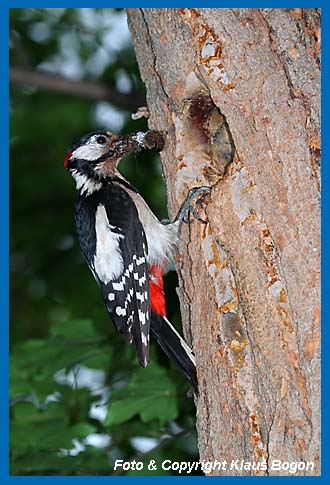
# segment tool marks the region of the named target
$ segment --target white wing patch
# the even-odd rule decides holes
[[[123,260],[120,252],[119,243],[120,239],[125,237],[123,235],[113,232],[109,223],[104,205],[99,204],[97,208],[95,219],[96,243],[96,253],[94,259],[94,269],[99,279],[105,284],[107,284],[111,281],[116,278],[122,273],[124,266]]]

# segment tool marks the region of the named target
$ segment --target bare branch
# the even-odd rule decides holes
[[[130,111],[136,110],[140,106],[145,104],[145,97],[137,94],[131,95],[124,94],[99,82],[93,81],[78,81],[65,78],[57,74],[31,70],[18,67],[10,67],[10,82],[16,84],[34,86],[40,89],[51,91],[67,95],[89,98],[96,100],[105,100],[110,102],[119,108]]]

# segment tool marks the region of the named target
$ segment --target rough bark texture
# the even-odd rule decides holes
[[[320,13],[318,9],[128,9],[128,19],[143,80],[146,84],[151,128],[166,132],[166,146],[162,154],[164,174],[167,183],[169,211],[173,215],[190,187],[201,185],[213,185],[210,203],[205,210],[209,221],[206,226],[195,220],[182,228],[177,264],[180,281],[179,295],[186,338],[192,343],[197,359],[200,396],[196,399],[200,460],[245,460],[249,462],[267,461],[268,470],[225,470],[212,472],[221,475],[287,475],[288,471],[271,470],[273,460],[314,462],[314,470],[296,471],[298,475],[319,475],[319,318],[320,314],[319,275],[319,148],[319,89]]]

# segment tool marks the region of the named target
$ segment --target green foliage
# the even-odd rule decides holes
[[[129,440],[135,436],[146,436],[161,439],[162,433],[168,431],[174,418],[191,425],[191,421],[182,408],[186,400],[176,387],[172,378],[172,372],[155,363],[144,369],[137,366],[134,355],[126,363],[126,367],[117,367],[118,354],[104,337],[98,335],[90,321],[81,320],[55,324],[47,338],[31,339],[16,344],[12,349],[10,381],[11,409],[11,473],[16,475],[35,474],[111,474],[113,461],[112,456],[120,455],[128,458],[135,453]],[[108,409],[105,419],[97,419],[90,411],[100,400],[104,391],[111,396],[101,404]],[[92,434],[96,436],[110,436],[109,444],[104,448],[92,448],[85,440]],[[87,371],[101,373],[96,382],[82,381],[80,376]],[[69,456],[77,441],[83,446],[78,456]],[[41,461],[35,460],[35,456],[43,457]],[[93,464],[88,462],[92,454]]]
[[[92,325],[90,321],[71,321],[52,326],[49,338],[43,339],[30,339],[16,345],[11,357],[11,369],[10,378],[12,395],[27,394],[33,392],[39,401],[44,401],[48,395],[55,391],[53,381],[53,377],[57,371],[64,369],[68,372],[78,364],[88,361],[92,358],[95,367],[95,358],[98,357],[98,366],[106,365],[109,359],[108,355],[111,355],[111,348],[107,348],[108,356],[100,346],[103,341],[100,337],[96,337]]]
[[[104,105],[90,99],[69,96],[26,86],[11,85],[10,160],[11,276],[10,446],[11,475],[111,475],[114,461],[117,457],[127,460],[140,454],[140,449],[132,439],[139,437],[154,439],[157,447],[165,436],[193,426],[194,406],[186,396],[189,385],[157,347],[152,344],[150,366],[143,370],[138,366],[133,347],[126,344],[122,336],[116,334],[107,314],[96,284],[82,258],[76,239],[73,218],[75,193],[72,181],[63,168],[63,160],[70,145],[82,135],[100,126],[116,130],[112,123],[118,118],[124,132],[143,130],[147,128],[146,120],[132,121],[128,113],[118,110],[104,122],[97,114]],[[118,9],[11,9],[11,65],[30,70],[50,69],[61,74],[76,65],[74,76],[83,80],[96,80],[120,90],[123,84],[117,81],[125,76],[127,93],[133,100],[143,90],[132,47],[128,39],[117,49],[115,43],[105,42],[106,36],[116,32],[116,26],[124,14]],[[121,170],[143,194],[159,217],[166,217],[165,191],[158,156],[144,153],[122,161]],[[196,459],[195,435],[190,434],[143,455],[141,459]],[[175,288],[177,284],[176,274],[170,273],[165,281],[169,316],[175,323],[179,323],[179,311]]]
[[[105,420],[105,425],[121,424],[138,414],[143,422],[148,422],[154,419],[158,419],[163,426],[166,421],[177,418],[178,410],[176,395],[176,390],[174,384],[169,378],[165,370],[154,365],[150,366],[145,369],[138,369],[133,375],[131,382],[123,388],[112,393],[113,404],[109,408],[108,414]]]

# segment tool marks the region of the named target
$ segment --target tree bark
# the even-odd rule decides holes
[[[204,225],[195,220],[182,228],[177,263],[180,285],[179,293],[185,335],[195,351],[200,394],[196,400],[200,460],[229,462],[226,469],[212,471],[213,475],[289,475],[289,470],[273,470],[274,460],[286,462],[305,462],[308,467],[296,471],[295,475],[318,475],[320,471],[319,449],[320,415],[319,380],[320,267],[319,212],[320,197],[319,172],[320,141],[319,137],[320,9],[157,9],[128,9],[128,19],[142,77],[146,85],[151,128],[166,132],[166,144],[161,156],[167,186],[169,211],[173,216],[191,186],[212,185],[210,202],[205,210],[209,224]],[[267,464],[267,470],[232,469],[232,460]]]

